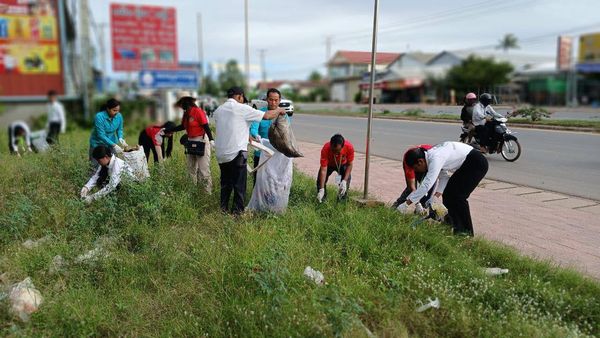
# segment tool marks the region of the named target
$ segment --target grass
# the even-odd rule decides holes
[[[410,109],[400,112],[392,112],[388,110],[381,112],[374,112],[374,117],[418,120],[437,120],[460,121],[460,116],[453,114],[427,114],[422,109]],[[560,120],[546,119],[532,122],[530,119],[522,118],[511,118],[508,124],[523,124],[532,125],[566,127],[587,128],[591,128],[596,132],[600,132],[600,121],[594,120]],[[338,116],[367,117],[367,112],[362,111],[358,112],[344,109],[327,109],[323,110],[298,110],[298,113],[319,115]]]
[[[514,251],[484,240],[451,236],[446,226],[425,224],[410,228],[411,219],[384,207],[363,208],[351,202],[339,203],[332,198],[322,206],[315,203],[313,179],[295,174],[288,212],[283,215],[261,214],[235,218],[218,212],[218,193],[206,197],[199,188],[188,184],[183,156],[179,144],[164,168],[151,167],[152,179],[142,184],[124,184],[117,193],[87,206],[78,199],[78,191],[88,177],[87,132],[78,131],[61,137],[61,147],[52,152],[16,158],[0,154],[0,270],[12,284],[29,276],[46,299],[28,323],[18,322],[9,312],[7,299],[0,301],[0,336],[366,336],[366,328],[378,336],[466,337],[479,336],[600,336],[600,284],[577,273],[517,255]],[[75,258],[101,242],[106,253],[95,261],[76,263]],[[326,285],[318,286],[302,277],[303,269],[309,265],[325,274]],[[417,314],[415,309],[429,297],[439,297],[442,307]],[[480,268],[496,266],[511,269],[508,275],[487,278]],[[51,236],[49,241],[34,249],[23,248],[24,240]],[[57,272],[49,271],[54,256],[61,255],[69,264]],[[218,179],[217,166],[213,163],[213,178]]]

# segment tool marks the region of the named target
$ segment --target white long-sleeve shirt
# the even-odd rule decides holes
[[[473,106],[473,112],[472,121],[475,126],[485,125],[487,116],[493,116],[496,114],[494,110],[491,105],[489,105],[485,107],[480,103],[479,102]]]
[[[420,186],[406,198],[414,203],[420,200],[431,188],[439,178],[439,182],[436,191],[442,193],[446,186],[451,175],[450,172],[454,172],[460,168],[464,162],[467,156],[474,148],[464,143],[448,141],[437,145],[425,152],[425,159],[427,163],[427,173]]]
[[[97,192],[89,196],[91,200],[99,199],[100,198],[115,190],[118,185],[121,181],[122,175],[126,175],[135,180],[135,176],[130,166],[122,160],[118,158],[114,155],[112,155],[110,162],[108,166],[108,178],[109,182],[101,189]],[[95,173],[85,185],[85,186],[89,191],[96,186],[98,181],[100,172],[102,168],[100,165]]]
[[[265,113],[261,111],[240,103],[233,99],[228,99],[225,103],[218,107],[214,114],[214,118],[216,126],[215,151],[218,163],[226,163],[231,161],[237,156],[240,151],[247,151],[249,136],[249,130],[252,122],[261,121]]]
[[[18,145],[18,139],[15,135],[15,129],[19,127],[23,129],[25,132],[24,138],[27,146],[29,149],[31,146],[31,133],[29,128],[27,124],[23,121],[18,120],[13,122],[9,126],[9,140],[11,151],[15,152],[19,152]]]
[[[65,114],[64,107],[59,101],[53,101],[55,102],[47,103],[48,120],[48,126],[51,122],[60,123],[61,127],[61,133],[65,133],[66,129],[66,118]]]

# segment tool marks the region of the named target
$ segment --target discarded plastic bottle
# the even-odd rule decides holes
[[[430,299],[432,298],[428,298],[428,300],[429,302],[423,305],[416,309],[417,312],[422,312],[427,310],[430,308],[434,308],[439,309],[440,305],[440,302],[438,298],[436,298],[433,300]]]
[[[485,268],[484,272],[485,272],[486,275],[491,276],[495,276],[505,274],[509,272],[509,270],[508,269],[504,269],[495,267],[493,268]]]

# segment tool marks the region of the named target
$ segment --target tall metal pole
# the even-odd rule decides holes
[[[201,13],[197,13],[197,29],[198,49],[199,69],[200,87],[201,89],[203,85],[204,75],[204,67],[203,44],[203,40],[202,21],[202,17]]]
[[[106,54],[105,33],[104,29],[108,27],[107,23],[99,23],[98,27],[100,50],[100,56],[102,67],[102,88],[104,93],[108,93],[108,76],[107,61]]]
[[[262,81],[265,82],[267,81],[267,75],[266,68],[265,57],[266,49],[260,49],[259,51],[260,55],[261,65]]]
[[[379,0],[374,0],[374,9],[373,24],[372,43],[371,66],[369,93],[368,120],[367,130],[366,149],[365,170],[364,191],[363,198],[367,200],[368,196],[369,171],[370,159],[370,145],[372,128],[373,108],[373,98],[374,84],[376,71],[375,67],[376,63],[377,43],[377,30],[378,8]]]
[[[245,20],[245,63],[246,87],[249,88],[250,86],[250,73],[249,52],[249,40],[248,19],[248,0],[244,0]]]

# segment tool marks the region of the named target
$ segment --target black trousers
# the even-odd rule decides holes
[[[241,151],[232,161],[219,164],[221,173],[220,184],[221,188],[220,201],[222,211],[227,212],[229,209],[229,204],[230,196],[233,190],[233,204],[230,211],[235,214],[243,213],[245,206],[244,198],[245,199],[247,179],[247,171],[246,167],[247,161],[247,152]]]
[[[61,128],[61,123],[59,122],[50,122],[49,125],[49,132],[47,138],[47,142],[50,144],[55,144],[59,143],[59,136]]]
[[[467,200],[479,183],[485,176],[488,170],[488,161],[480,152],[474,149],[468,155],[460,168],[451,176],[443,193],[443,203],[448,210],[448,215],[455,234],[465,234],[473,236],[473,226],[470,211],[469,204]]]
[[[475,131],[476,135],[479,140],[479,142],[480,146],[484,146],[487,147],[489,142],[489,134],[488,129],[486,125],[477,125],[479,126],[475,126]]]
[[[340,166],[340,168],[339,173],[336,167],[327,167],[327,171],[325,179],[325,191],[324,200],[327,196],[327,182],[330,175],[334,172],[338,172],[338,174],[342,176],[342,179],[344,177],[347,169],[347,164],[345,164]],[[347,180],[347,189],[346,194],[341,197],[345,198],[347,195],[350,187],[351,179],[351,175],[350,175]],[[316,182],[317,192],[320,188],[319,183],[319,179],[320,169],[319,169]]]
[[[143,146],[145,155],[147,159],[148,162],[149,160],[150,152],[154,153],[153,154],[154,163],[158,163],[159,159],[158,160],[158,155],[154,146],[154,143],[144,130],[140,133],[138,140],[138,144],[142,146]],[[165,152],[164,148],[161,147],[161,152],[164,159],[165,157]]]

